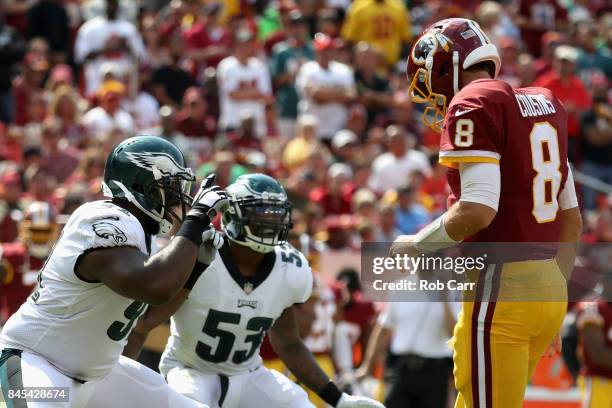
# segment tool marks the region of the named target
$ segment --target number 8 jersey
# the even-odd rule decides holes
[[[304,303],[311,295],[313,283],[312,272],[304,256],[288,244],[277,247],[265,255],[254,278],[246,278],[241,275],[233,259],[227,240],[195,284],[188,297],[171,319],[171,336],[161,359],[160,372],[165,376],[173,367],[192,367],[202,372],[227,375],[240,374],[261,364],[259,349],[264,336],[284,310],[295,304]]]
[[[132,246],[149,255],[145,233],[139,221],[127,211],[107,201],[95,201],[79,207],[69,219],[45,264],[40,271],[36,290],[5,325],[0,336],[0,348],[6,347],[29,351],[40,355],[69,377],[84,381],[94,380],[107,374],[117,362],[127,341],[127,337],[135,321],[144,311],[146,304],[121,296],[102,283],[86,281],[77,276],[75,269],[80,257],[84,254],[95,249],[119,246]]]
[[[567,112],[560,102],[549,89],[535,87],[514,89],[504,81],[484,79],[470,83],[454,96],[450,104],[442,133],[440,149],[440,163],[449,167],[448,180],[453,194],[449,197],[449,206],[461,198],[461,185],[458,168],[461,163],[498,163],[500,167],[501,185],[498,212],[491,224],[467,240],[479,242],[558,242],[560,225],[557,214],[560,210],[559,197],[568,178],[567,145]]]

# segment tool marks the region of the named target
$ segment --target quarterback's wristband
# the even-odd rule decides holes
[[[190,290],[192,290],[194,286],[198,279],[204,271],[208,266],[199,262],[196,262],[192,271],[187,281],[183,287],[184,288]]]
[[[444,215],[443,215],[433,221],[423,229],[414,237],[413,244],[416,249],[422,252],[434,252],[457,244],[461,241],[454,241],[448,234],[445,228],[443,218],[444,220]]]
[[[187,218],[182,224],[175,236],[181,236],[186,238],[193,242],[196,246],[200,246],[202,242],[202,235],[207,228],[209,228],[210,220],[211,219],[205,220],[201,218]]]
[[[333,407],[335,407],[342,396],[342,392],[340,390],[333,381],[330,380],[329,382],[318,394],[321,399]]]

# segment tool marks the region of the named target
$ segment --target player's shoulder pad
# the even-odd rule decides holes
[[[128,211],[123,208],[116,205],[109,201],[96,201],[82,205],[74,214],[77,218],[73,223],[69,223],[69,227],[74,231],[66,231],[67,234],[78,234],[81,238],[82,242],[86,249],[102,247],[127,246],[133,246],[146,251],[145,235],[142,227],[137,218]]]
[[[484,105],[490,106],[493,104],[503,104],[514,101],[514,95],[513,88],[507,82],[499,80],[491,79],[487,80],[486,79],[472,82],[463,87],[453,98],[449,106],[449,110],[454,106],[460,105],[477,106],[483,107]]]
[[[280,267],[283,268],[285,283],[288,289],[293,295],[293,303],[304,303],[310,296],[312,292],[313,280],[313,276],[310,265],[304,254],[288,243],[281,246],[277,249],[277,254],[280,258]]]

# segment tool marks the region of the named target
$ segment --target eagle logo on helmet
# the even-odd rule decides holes
[[[156,169],[163,175],[170,175],[185,174],[193,177],[193,172],[188,168],[184,168],[177,163],[174,158],[167,154],[159,152],[126,152],[127,156],[132,163],[141,168],[153,171]]]
[[[100,237],[104,239],[111,239],[117,244],[122,244],[127,242],[126,234],[122,231],[115,225],[109,222],[103,221],[92,224],[92,228],[95,234]]]

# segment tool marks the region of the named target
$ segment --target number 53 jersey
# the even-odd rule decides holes
[[[289,245],[279,246],[265,255],[254,277],[246,278],[241,275],[233,259],[227,240],[195,284],[188,297],[171,319],[171,336],[161,359],[160,372],[165,376],[173,367],[191,367],[203,372],[230,376],[242,373],[261,364],[259,349],[264,336],[284,310],[295,304],[304,303],[311,295],[313,283],[312,273],[304,255]]]
[[[463,163],[496,163],[500,165],[501,185],[498,212],[492,223],[468,240],[479,242],[558,242],[560,225],[558,215],[560,208],[559,197],[568,178],[567,145],[567,113],[560,101],[548,89],[535,87],[525,88],[513,88],[503,81],[485,79],[472,82],[455,95],[449,107],[441,137],[440,162],[449,167],[448,179],[452,192],[448,205],[461,198],[461,185],[458,168]]]

